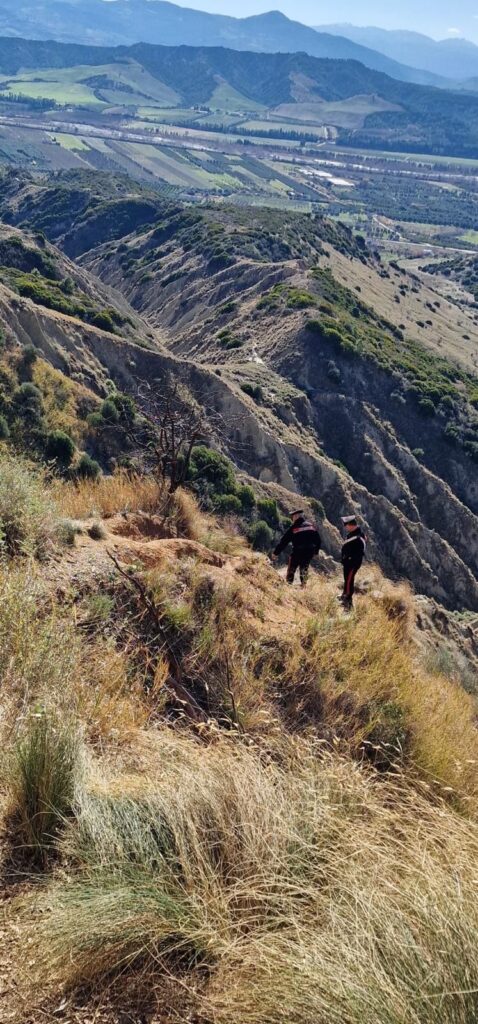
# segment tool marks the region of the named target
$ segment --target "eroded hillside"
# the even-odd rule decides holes
[[[390,576],[410,579],[417,590],[451,607],[478,609],[477,484],[478,422],[478,383],[473,371],[478,350],[478,333],[472,312],[458,315],[455,307],[397,268],[386,269],[344,228],[326,220],[263,210],[239,210],[221,206],[185,207],[121,181],[113,183],[107,200],[106,181],[96,186],[91,176],[66,175],[44,183],[9,175],[2,202],[2,217],[24,231],[29,224],[52,239],[59,260],[61,250],[80,259],[74,278],[86,293],[116,297],[125,323],[114,332],[99,330],[60,310],[53,313],[26,292],[17,296],[19,270],[8,265],[3,273],[3,317],[12,342],[30,337],[59,369],[106,398],[109,379],[135,397],[145,384],[180,378],[191,399],[202,407],[210,439],[242,470],[263,484],[273,483],[319,500],[335,530],[344,508],[354,508],[363,517],[370,539],[370,553]],[[338,540],[326,540],[326,551],[337,556]]]

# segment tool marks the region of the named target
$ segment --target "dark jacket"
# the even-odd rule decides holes
[[[319,532],[314,525],[303,517],[301,517],[288,529],[274,550],[274,554],[278,555],[292,542],[294,552],[301,552],[310,551],[311,558],[319,552],[321,545],[321,540]]]
[[[348,568],[353,569],[357,569],[361,566],[365,552],[366,540],[359,526],[349,534],[342,547],[342,564]]]

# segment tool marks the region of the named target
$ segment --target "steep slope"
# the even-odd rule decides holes
[[[322,501],[329,522],[337,524],[344,507],[360,510],[370,532],[370,552],[391,576],[410,578],[417,589],[447,605],[477,609],[478,418],[476,410],[478,382],[465,368],[438,355],[432,326],[422,330],[427,346],[389,320],[366,294],[367,276],[378,284],[384,271],[348,231],[325,220],[263,211],[232,210],[222,205],[192,209],[165,202],[160,217],[114,244],[90,237],[81,262],[83,270],[122,295],[163,342],[149,351],[118,337],[68,324],[57,313],[55,332],[51,332],[51,314],[16,299],[14,311],[5,306],[5,318],[19,339],[33,333],[35,342],[61,367],[65,348],[73,350],[89,385],[112,377],[122,389],[136,394],[138,383],[180,377],[189,394],[203,406],[211,438],[242,469],[263,482],[273,482]],[[7,204],[21,223],[27,199],[32,210],[48,209],[49,184],[18,183]],[[81,214],[57,240],[71,251],[83,251],[84,225]],[[409,288],[411,279],[397,271],[396,287]],[[325,550],[337,556],[339,543],[331,536]],[[454,316],[452,306],[441,311],[445,323]],[[476,329],[471,344],[477,352]]]
[[[357,44],[344,36],[316,31],[275,11],[244,19],[212,14],[157,0],[135,0],[134,5],[126,0],[116,0],[113,9],[101,0],[88,0],[45,3],[39,8],[36,3],[22,2],[9,12],[4,0],[0,9],[0,33],[15,37],[24,34],[24,26],[28,24],[30,38],[102,45],[132,44],[145,41],[170,46],[226,46],[233,49],[268,52],[304,52],[316,57],[359,61],[368,67],[385,73],[400,80],[435,85],[445,84],[440,71],[435,75],[401,64],[366,46]]]
[[[193,1021],[203,1024],[306,1024],[344,1019],[350,1024],[375,1024],[401,1024],[404,1013],[426,1024],[473,1024],[477,999],[465,980],[477,974],[477,765],[476,691],[465,693],[455,669],[443,671],[449,647],[437,646],[443,669],[431,668],[417,641],[418,608],[406,587],[394,587],[369,567],[355,615],[345,616],[336,601],[337,577],[314,573],[307,591],[287,587],[268,562],[200,512],[190,493],[177,492],[174,504],[186,513],[179,527],[157,481],[119,475],[82,485],[54,485],[0,450],[0,521],[5,522],[5,473],[23,485],[24,505],[14,510],[24,526],[33,501],[51,517],[74,516],[75,544],[55,548],[40,566],[18,554],[0,563],[1,737],[4,763],[0,810],[3,895],[1,978],[2,1018],[12,1024],[65,1018],[70,1024]],[[436,1013],[436,988],[447,993]]]

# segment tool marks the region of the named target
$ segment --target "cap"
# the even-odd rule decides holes
[[[341,517],[341,521],[346,525],[353,524],[357,524],[357,517],[354,515],[347,515],[349,516],[345,516]]]
[[[291,510],[288,514],[290,518],[291,517],[298,514],[304,514],[304,510],[302,509],[297,509],[292,511]]]

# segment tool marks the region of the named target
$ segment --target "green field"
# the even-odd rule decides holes
[[[212,110],[218,109],[230,112],[259,112],[267,109],[264,105],[249,99],[229,85],[224,82],[217,85],[207,104]]]
[[[3,77],[0,86],[3,90],[34,99],[47,98],[61,105],[85,106],[99,108],[104,108],[110,105],[129,105],[136,106],[146,98],[156,102],[163,107],[167,104],[171,107],[178,103],[179,97],[175,91],[156,79],[134,61],[125,61],[125,64],[115,63],[98,66],[77,66],[69,68],[22,72],[12,78]]]
[[[89,152],[90,148],[84,141],[83,139],[78,136],[64,133],[54,132],[56,133],[49,133],[49,136],[52,142],[56,142],[63,148],[67,150],[80,152],[82,151]]]

